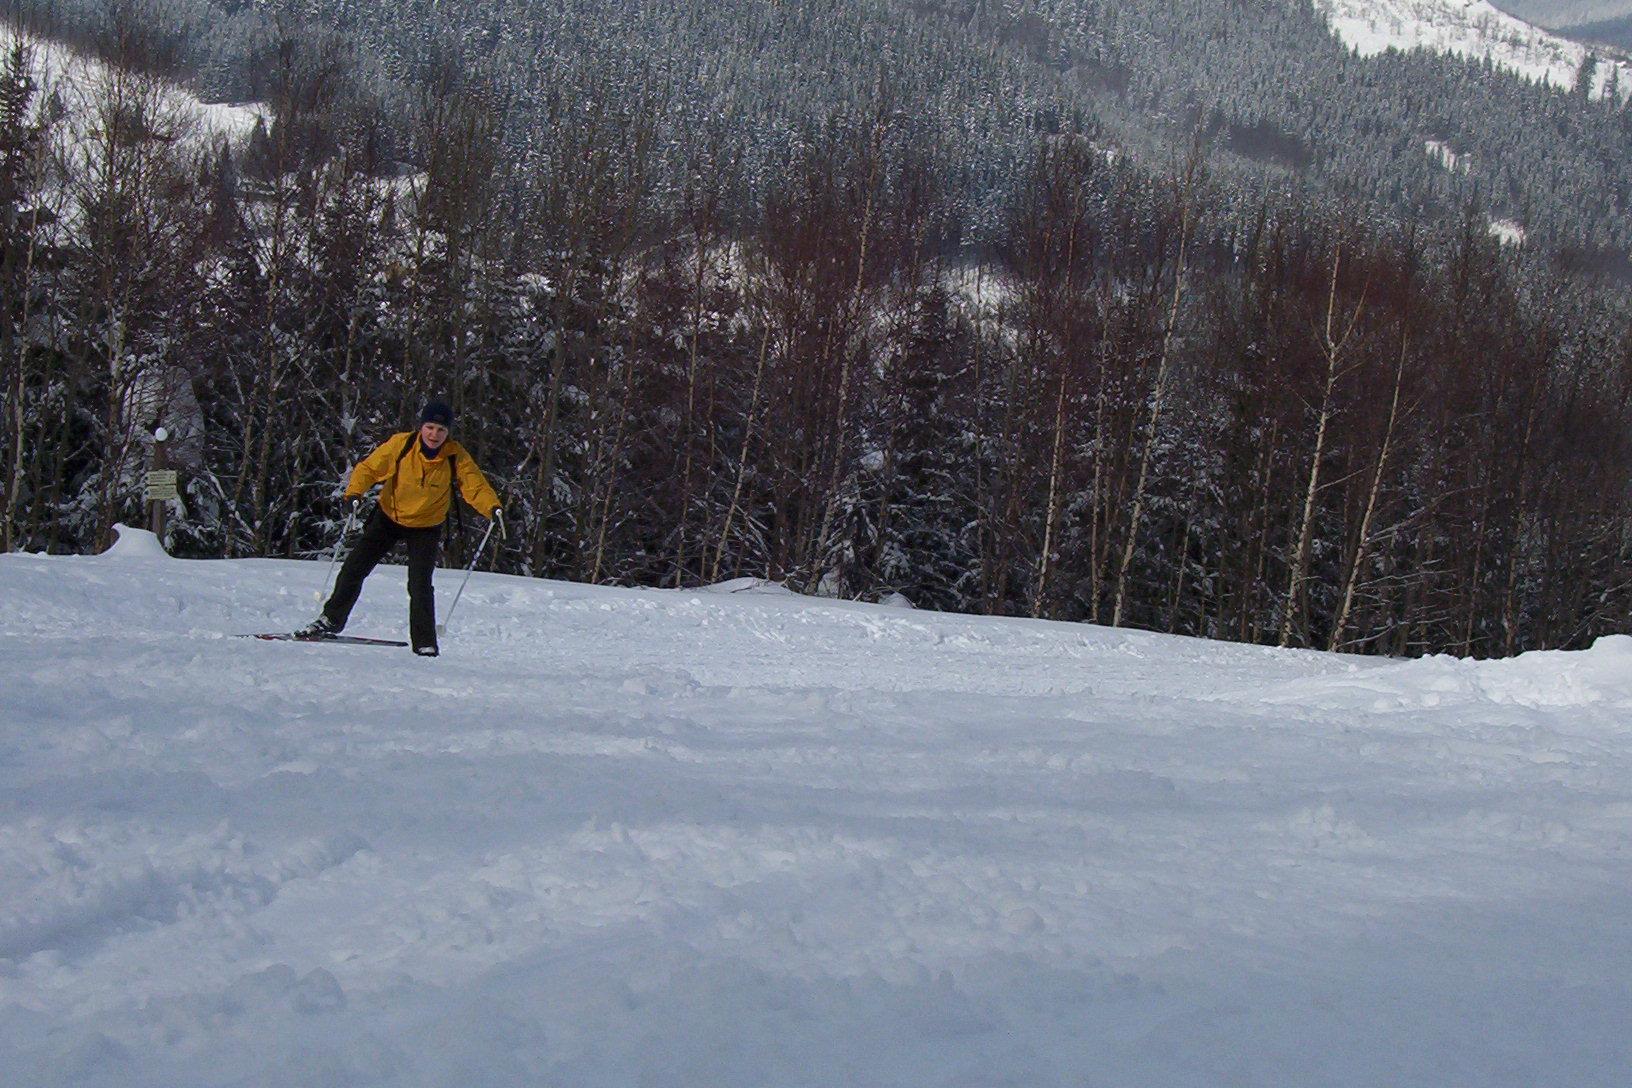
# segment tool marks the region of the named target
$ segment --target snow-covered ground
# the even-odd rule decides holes
[[[434,661],[396,649],[258,642],[233,633],[292,627],[312,616],[323,563],[169,560],[148,534],[127,530],[114,550],[95,558],[0,555],[0,1082],[24,1086],[698,1086],[1128,1086],[1624,1087],[1632,1074],[1632,637],[1500,662],[1376,660],[1236,646],[1076,625],[955,616],[801,598],[744,582],[707,591],[618,590],[477,574]],[[397,634],[406,620],[401,568],[385,567],[368,583],[352,631]],[[441,575],[444,607],[458,576]]]
[[[237,145],[249,137],[258,122],[270,121],[270,113],[260,104],[204,103],[179,86],[117,69],[75,52],[61,43],[23,32],[0,19],[0,57],[7,57],[19,43],[25,47],[29,62],[29,73],[37,88],[33,105],[37,114],[51,98],[62,110],[63,130],[57,133],[58,153],[77,169],[83,170],[102,141],[96,131],[103,125],[104,103],[122,96],[141,101],[162,137],[207,143],[222,139]]]
[[[1391,48],[1406,51],[1417,48],[1484,59],[1539,83],[1570,89],[1576,85],[1588,48],[1507,14],[1484,0],[1314,0],[1340,39],[1362,56],[1373,56]],[[1596,50],[1599,59],[1588,94],[1596,98],[1612,92],[1623,98],[1632,94],[1632,66]]]

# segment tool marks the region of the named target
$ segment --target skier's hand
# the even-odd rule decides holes
[[[361,513],[365,496],[360,494],[347,494],[343,500],[349,512],[355,515]]]
[[[495,506],[489,515],[492,523],[499,533],[501,541],[505,540],[507,536],[505,524],[503,516],[502,507]]]

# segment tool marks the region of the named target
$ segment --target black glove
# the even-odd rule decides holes
[[[495,506],[490,513],[490,519],[499,532],[501,541],[507,539],[505,524],[501,507]]]

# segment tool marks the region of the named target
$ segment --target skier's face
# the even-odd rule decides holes
[[[445,426],[432,422],[425,422],[420,429],[420,438],[426,449],[436,451],[447,439],[450,430]]]

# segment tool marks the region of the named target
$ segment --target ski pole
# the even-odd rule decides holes
[[[439,635],[446,633],[447,625],[474,568],[488,540],[503,514],[500,513],[489,519],[489,524],[472,558],[448,611],[436,628]],[[529,449],[527,456],[511,477],[510,484],[514,480],[532,459],[534,450]],[[504,485],[504,491],[508,495],[509,483]],[[496,510],[502,511],[502,502]]]
[[[494,529],[498,519],[490,519],[488,527],[481,540],[467,568],[464,576],[446,615],[441,623],[437,624],[437,634],[445,634],[447,629],[447,623],[453,612],[488,540]]]
[[[353,524],[359,504],[354,502],[350,504],[339,538],[336,543],[326,575],[323,589],[315,595],[315,599],[322,603],[327,599],[329,588],[340,553]]]

